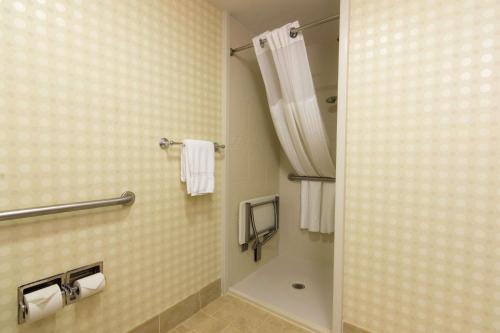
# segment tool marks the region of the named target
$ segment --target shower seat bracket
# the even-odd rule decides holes
[[[261,260],[262,254],[262,246],[274,236],[279,228],[279,196],[277,196],[271,200],[254,204],[246,203],[246,226],[245,243],[241,245],[241,252],[248,251],[249,243],[253,240],[252,248],[254,252],[254,262]],[[270,227],[263,230],[257,230],[255,219],[253,212],[253,208],[272,203],[274,212],[274,224]]]
[[[255,247],[254,250],[254,261],[256,262],[261,260],[262,248],[262,243],[258,242],[257,242]]]

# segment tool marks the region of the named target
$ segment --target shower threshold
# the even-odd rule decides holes
[[[298,324],[318,332],[331,333],[332,304],[333,300],[332,295],[333,268],[325,263],[311,261],[283,256],[278,256],[241,281],[229,288],[229,293],[245,299]]]

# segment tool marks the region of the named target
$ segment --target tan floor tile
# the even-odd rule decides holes
[[[238,298],[233,296],[228,295],[223,297],[223,301],[233,305],[234,306],[239,307],[243,307],[247,305],[247,303],[243,301]]]
[[[285,332],[285,330],[288,326],[287,322],[273,315],[269,315],[266,319],[261,328],[262,333],[281,332]]]
[[[304,329],[300,327],[296,326],[292,324],[286,325],[285,332],[290,333],[310,333],[311,331]]]
[[[369,332],[356,326],[346,322],[344,322],[343,325],[343,332],[350,333],[369,333]]]
[[[218,333],[222,331],[226,327],[230,324],[229,323],[210,316],[200,311],[184,322],[182,325],[197,332],[204,333]]]
[[[226,304],[228,304],[228,303],[223,297],[219,297],[219,298],[210,303],[202,308],[203,312],[204,312],[209,315],[211,315],[218,311],[219,310]]]
[[[257,318],[262,321],[266,321],[271,314],[269,312],[262,309],[253,305],[247,303],[243,305],[243,307],[242,312],[248,316],[255,318]]]
[[[232,296],[222,296],[206,306],[200,311],[184,322],[178,328],[179,330],[172,333],[213,333],[217,332],[224,333],[305,333],[309,332],[288,322],[273,314],[249,303]],[[184,330],[180,330],[182,326]]]
[[[249,332],[257,332],[259,327],[264,323],[269,315],[267,312],[246,303],[239,301],[239,303],[230,302],[221,306],[221,308],[212,315],[213,317],[229,323],[236,328],[246,333]]]
[[[221,333],[246,333],[238,329],[232,325],[230,325],[224,329]]]
[[[242,310],[239,308],[231,304],[223,304],[219,309],[212,314],[213,317],[230,323],[236,319],[240,317],[244,316]]]
[[[231,322],[231,325],[245,333],[252,333],[259,332],[260,326],[262,326],[263,322],[260,318],[249,317],[247,316],[242,315],[237,317]]]
[[[311,333],[307,330],[293,324],[271,313],[268,313],[266,319],[262,325],[259,329],[259,333]]]
[[[181,325],[178,326],[168,333],[194,333],[196,332],[188,328],[181,324]]]
[[[131,333],[158,333],[159,329],[159,316],[157,316],[140,325],[134,329],[128,332]]]
[[[277,329],[274,327],[269,326],[266,324],[265,324],[259,328],[259,333],[286,333],[286,331],[282,328]]]

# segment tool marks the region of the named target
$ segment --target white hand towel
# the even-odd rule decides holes
[[[308,229],[309,227],[309,221],[310,221],[309,217],[310,213],[309,204],[309,186],[310,182],[308,181],[301,181],[300,184],[301,188],[300,203],[300,228],[303,229]]]
[[[215,155],[213,142],[198,140],[184,140],[181,155],[181,181],[186,182],[187,193],[193,196],[206,194],[214,192],[214,177]]]
[[[322,185],[322,193],[321,216],[321,220],[320,233],[330,233],[334,232],[335,220],[335,182],[324,182]]]
[[[321,205],[322,183],[314,181],[301,181],[301,228],[306,229],[312,232],[320,232],[321,212]]]
[[[326,183],[315,181],[301,181],[301,202],[300,229],[306,229],[311,232],[331,233],[334,232],[334,209],[335,187],[335,183]]]

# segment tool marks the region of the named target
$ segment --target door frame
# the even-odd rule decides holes
[[[333,299],[332,333],[342,333],[343,320],[342,301],[343,303],[344,236],[345,206],[346,137],[347,123],[347,103],[348,69],[349,26],[350,10],[350,0],[340,0],[339,44],[337,108],[336,181],[334,252]],[[229,29],[228,25],[229,15],[225,10],[223,16],[222,60],[223,64],[222,69],[223,87],[222,91],[223,135],[227,141],[227,113],[229,93],[228,78],[229,52],[227,52],[229,45]],[[225,177],[223,177],[223,195],[221,236],[222,242],[221,255],[222,259],[221,270],[222,294],[226,293],[228,289],[227,281],[228,269],[226,262],[227,249],[226,230],[226,212],[227,198]],[[223,167],[223,175],[228,170],[227,155]]]
[[[222,102],[222,134],[227,147],[229,144],[229,136],[228,125],[229,119],[228,115],[229,101],[229,63],[230,59],[229,48],[229,13],[224,9],[222,16],[222,73],[222,94],[221,98]],[[227,238],[226,232],[228,220],[227,211],[228,204],[227,173],[229,169],[229,159],[230,149],[225,149],[225,157],[222,166],[222,193],[221,234],[221,291],[223,295],[226,294],[229,287],[228,282],[229,268],[227,263],[229,248],[229,242]]]
[[[336,180],[335,211],[334,257],[333,298],[332,333],[342,333],[343,323],[342,316],[344,264],[344,235],[345,213],[345,195],[346,153],[347,108],[348,70],[349,23],[350,13],[350,0],[340,0],[339,44],[338,82],[337,117]]]

